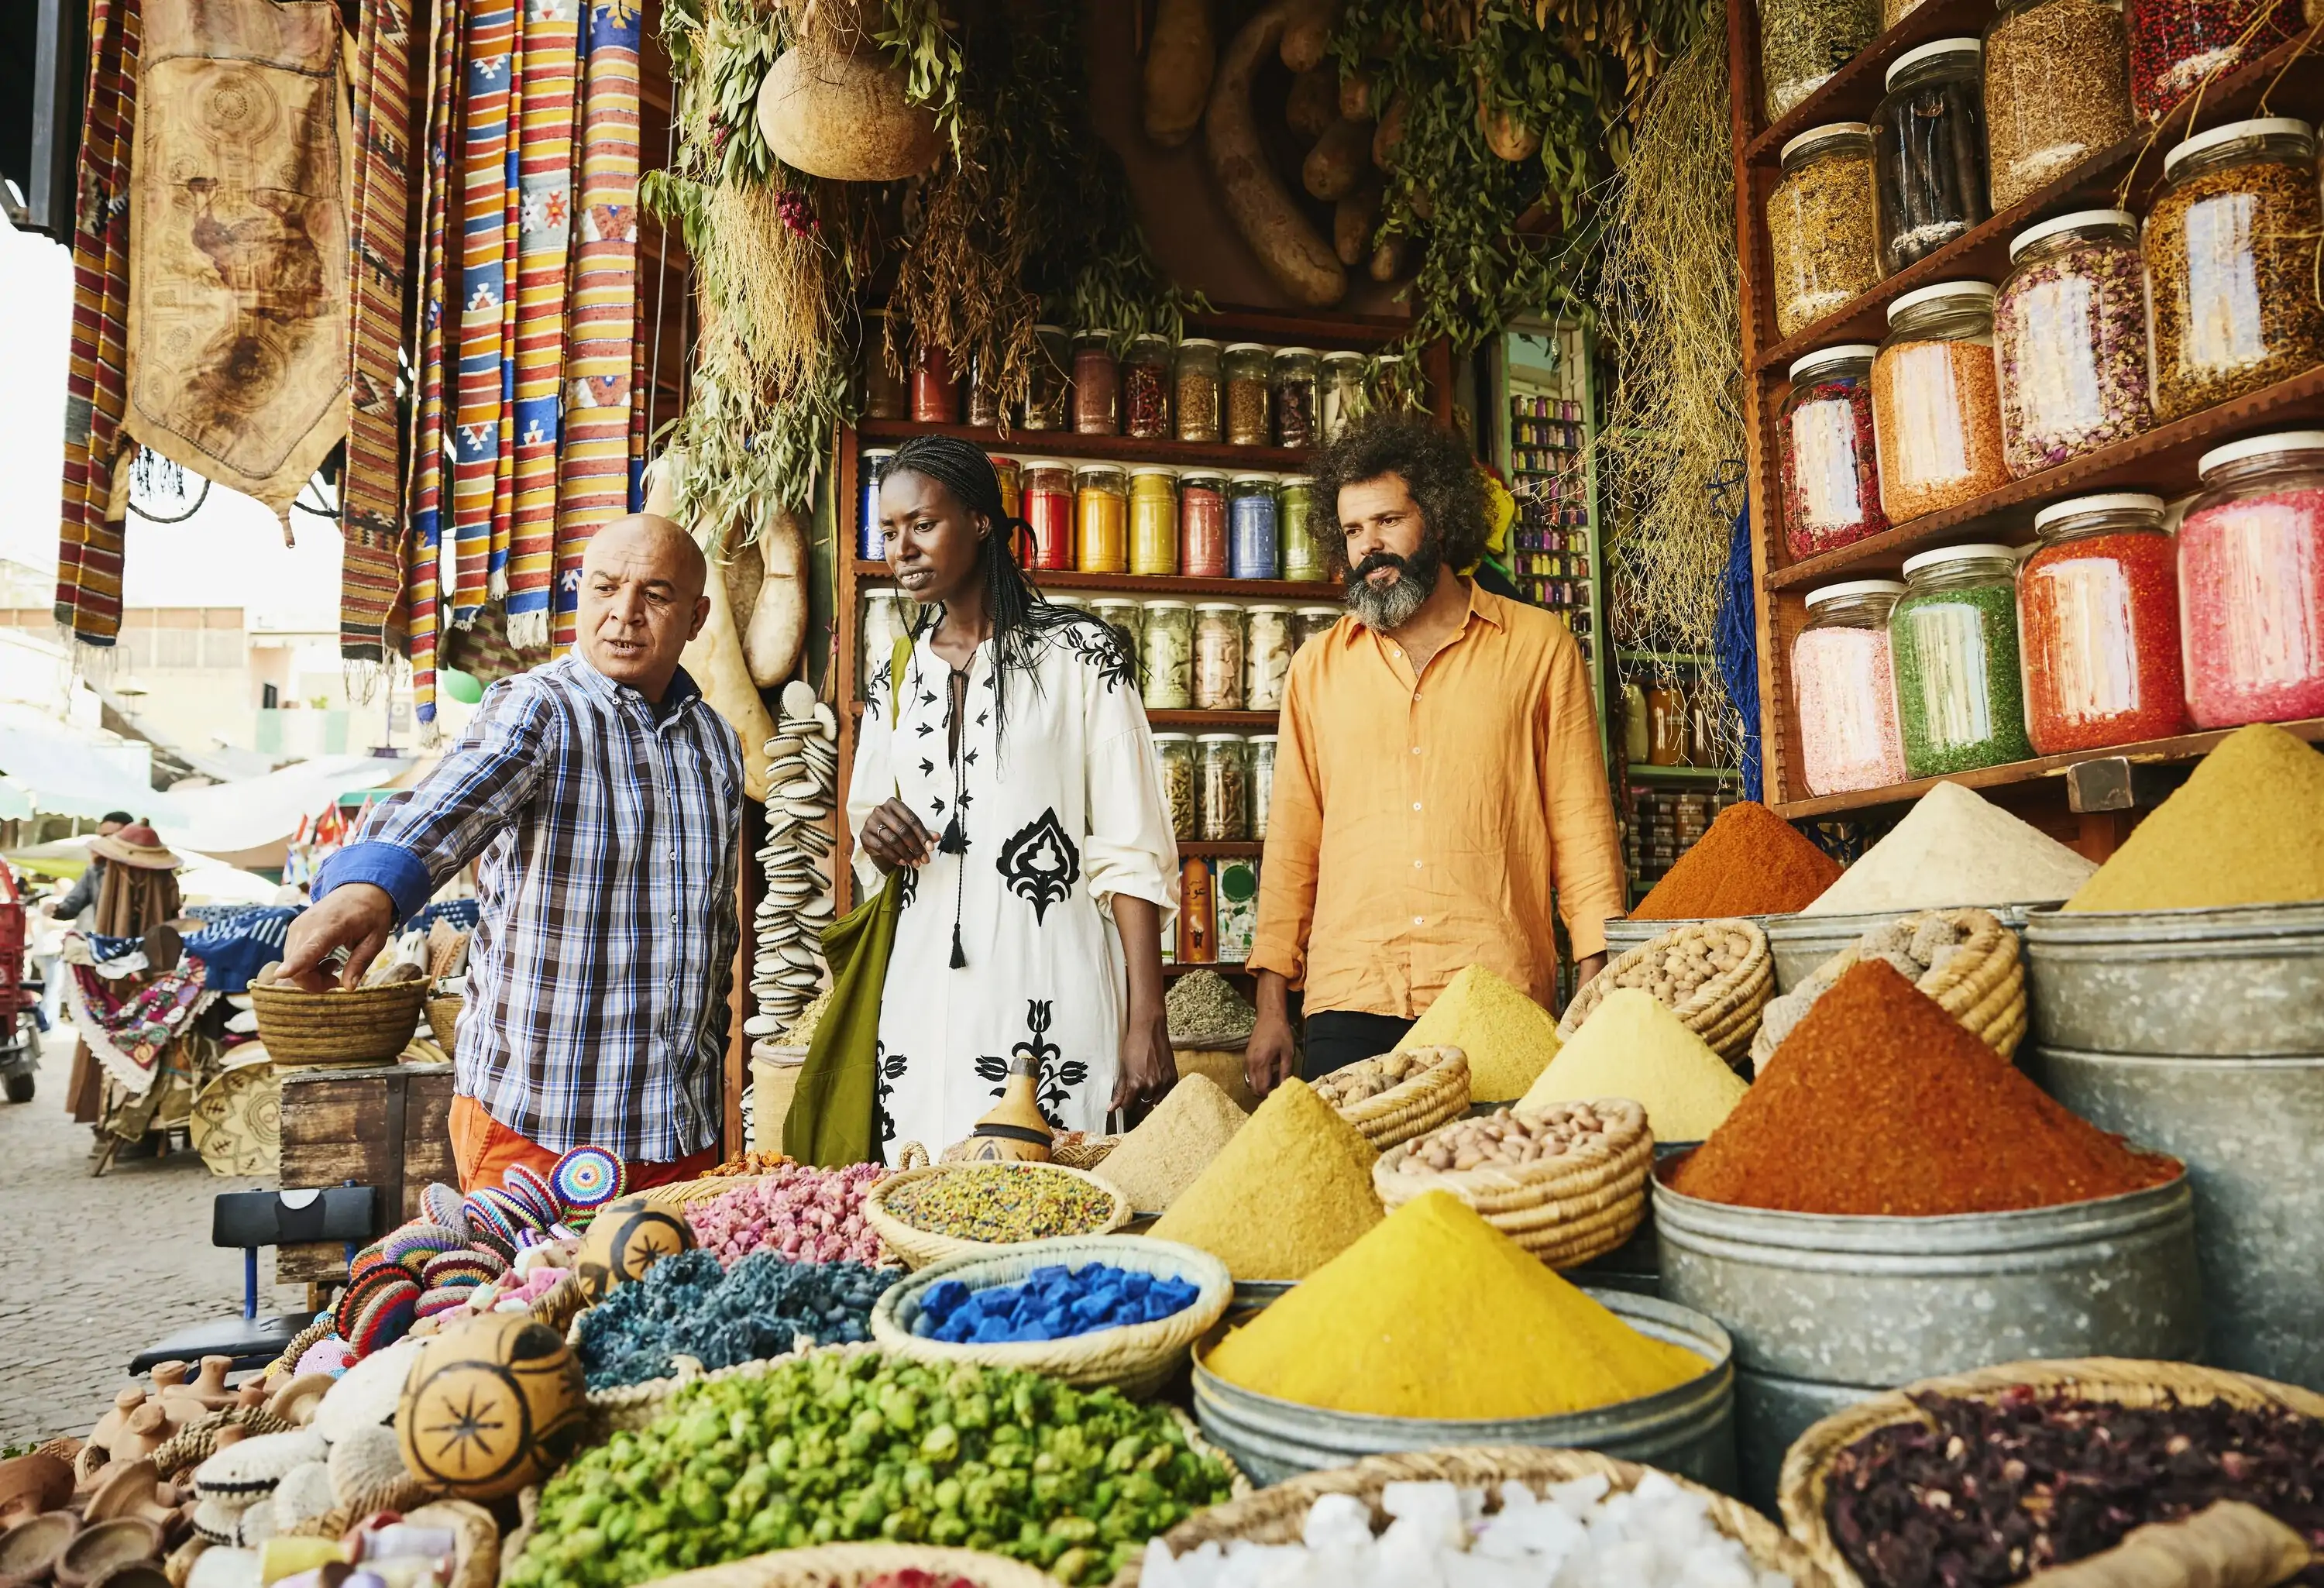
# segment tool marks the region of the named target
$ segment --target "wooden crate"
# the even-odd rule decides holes
[[[447,1063],[294,1069],[282,1072],[281,1184],[286,1189],[326,1187],[349,1181],[377,1187],[379,1217],[375,1236],[419,1214],[423,1189],[432,1181],[458,1184],[447,1122],[453,1092],[453,1066]],[[345,1248],[326,1242],[282,1246],[277,1251],[276,1272],[280,1282],[335,1283],[346,1278]]]

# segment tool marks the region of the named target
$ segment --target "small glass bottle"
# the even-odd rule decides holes
[[[881,486],[895,455],[893,448],[872,448],[859,452],[858,470],[859,488],[859,519],[856,556],[862,561],[884,561],[888,556],[880,512]]]
[[[1268,383],[1270,359],[1268,348],[1259,344],[1242,343],[1227,346],[1222,359],[1225,439],[1229,444],[1239,446],[1267,446],[1271,439]]]
[[[1242,710],[1242,688],[1245,655],[1242,610],[1231,603],[1199,603],[1195,605],[1193,656],[1193,699],[1194,708],[1208,711]]]
[[[1887,69],[1886,93],[1872,120],[1877,196],[1876,215],[1883,273],[1895,274],[1963,235],[1989,217],[1982,85],[1982,43],[1974,37],[1940,39],[1902,54]]]
[[[1073,339],[1073,402],[1074,429],[1080,435],[1112,436],[1120,433],[1120,376],[1111,344],[1111,332],[1102,328],[1077,331]]]
[[[967,423],[972,428],[997,429],[1001,422],[1001,402],[996,385],[1000,363],[997,350],[988,347],[978,350],[972,357],[967,389]]]
[[[1950,282],[1904,293],[1888,307],[1889,332],[1875,359],[1871,380],[1882,509],[1892,525],[1963,503],[2009,482],[2003,449],[1994,344],[1994,286],[1978,282]]]
[[[1167,439],[1171,435],[1169,391],[1172,381],[1172,351],[1167,338],[1151,332],[1134,337],[1121,365],[1123,431],[1138,439]]]
[[[1281,545],[1276,479],[1261,473],[1234,475],[1229,490],[1230,538],[1229,577],[1240,579],[1274,579],[1279,576]]]
[[[2198,462],[2203,491],[2188,509],[2178,533],[2182,643],[2190,713],[2200,729],[2324,716],[2324,430],[2300,430],[2249,438],[2209,450]]]
[[[1279,710],[1291,657],[1290,609],[1275,605],[1253,605],[1247,614],[1244,708],[1250,710]]]
[[[1818,796],[1881,787],[1905,780],[1906,773],[1892,679],[1890,618],[1905,585],[1892,579],[1852,580],[1812,590],[1805,598],[1809,615],[1791,651],[1792,691],[1802,743],[1802,776],[1810,792]]]
[[[1336,438],[1364,404],[1365,355],[1341,349],[1323,355],[1320,376],[1320,437],[1326,444]]]
[[[1282,578],[1296,582],[1322,582],[1329,578],[1329,570],[1322,545],[1317,539],[1313,510],[1314,489],[1314,478],[1305,475],[1285,475],[1279,483],[1278,512],[1282,558]]]
[[[1786,337],[1832,314],[1877,284],[1881,277],[1874,215],[1876,196],[1871,129],[1866,123],[1844,122],[1813,127],[1787,141],[1780,153],[1782,174],[1766,199],[1766,217],[1770,249],[1775,315],[1778,335]]]
[[[1936,549],[1904,559],[1905,592],[1893,609],[1890,621],[1891,651],[1900,729],[1908,778],[1924,778],[2028,759],[2034,753],[2026,732],[2016,614],[2015,553],[2006,545],[1973,544]]]
[[[2018,574],[2018,607],[2029,738],[2037,754],[2051,755],[2175,735],[2187,730],[2181,643],[2176,546],[2163,526],[2164,503],[2158,495],[2123,492],[2054,503],[2035,513],[2034,527],[2041,544]]]
[[[1995,300],[1995,346],[2005,463],[2018,479],[2138,434],[2153,423],[2148,391],[2145,286],[2135,218],[2124,210],[2078,211],[2023,231],[2011,243],[2012,267]]]
[[[1190,337],[1179,342],[1175,357],[1175,411],[1177,439],[1189,442],[1215,443],[1220,440],[1222,411],[1221,390],[1222,377],[1221,344],[1212,338]]]
[[[1194,614],[1192,607],[1184,601],[1163,599],[1146,603],[1142,633],[1142,700],[1148,710],[1183,710],[1193,704]]]
[[[1180,570],[1188,577],[1227,577],[1229,563],[1229,517],[1227,480],[1222,474],[1189,470],[1180,481]]]
[[[1070,336],[1062,327],[1038,323],[1035,328],[1035,346],[1028,373],[1028,387],[1024,407],[1023,428],[1029,430],[1056,430],[1066,429],[1071,418],[1071,374],[1073,352]]]
[[[945,349],[925,341],[917,344],[911,375],[912,420],[921,423],[947,425],[959,423],[961,410],[960,383],[953,369],[950,355]]]
[[[864,418],[878,420],[907,420],[912,416],[911,382],[908,374],[891,370],[887,360],[886,344],[888,312],[882,309],[865,312],[862,343],[862,382],[864,392]]]
[[[1010,518],[1024,517],[1022,501],[1022,466],[1017,458],[997,455],[988,455],[988,461],[993,466],[1000,490],[1003,515]]]
[[[1145,466],[1132,468],[1130,473],[1130,572],[1148,576],[1176,576],[1179,567],[1179,503],[1176,470],[1164,466]]]
[[[1276,734],[1253,735],[1249,741],[1250,831],[1251,839],[1261,840],[1267,837],[1278,738]]]
[[[1206,734],[1198,736],[1202,838],[1208,843],[1246,841],[1250,831],[1248,765],[1244,740],[1234,734]]]
[[[1194,841],[1200,837],[1198,780],[1193,735],[1176,732],[1156,732],[1152,736],[1162,776],[1162,783],[1174,837],[1182,843]]]
[[[1269,367],[1275,446],[1303,450],[1315,445],[1320,400],[1319,383],[1320,360],[1314,349],[1294,346],[1276,350]]]
[[[1091,464],[1075,468],[1075,568],[1085,573],[1119,573],[1127,571],[1128,476],[1120,465]]]
[[[1058,459],[1027,460],[1022,468],[1022,516],[1028,522],[1035,541],[1030,567],[1044,571],[1069,570],[1074,567],[1075,481],[1071,465]]]
[[[1293,651],[1295,654],[1316,636],[1329,632],[1336,624],[1342,613],[1341,608],[1318,605],[1300,607],[1293,613],[1294,634]]]

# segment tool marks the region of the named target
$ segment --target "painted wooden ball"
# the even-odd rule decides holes
[[[689,1225],[679,1210],[643,1194],[619,1198],[598,1210],[586,1231],[576,1259],[576,1270],[582,1291],[594,1304],[617,1285],[637,1279],[661,1258],[694,1248],[696,1243]]]
[[[459,1497],[481,1500],[505,1496],[545,1477],[570,1458],[585,1436],[586,1409],[583,1370],[558,1333],[524,1314],[488,1314],[454,1325],[423,1343],[415,1355],[396,1416],[401,1457],[410,1472]]]

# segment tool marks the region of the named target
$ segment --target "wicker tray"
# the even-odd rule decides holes
[[[1334,1109],[1363,1135],[1377,1152],[1420,1136],[1466,1113],[1471,1105],[1470,1068],[1464,1053],[1455,1047],[1434,1049],[1441,1057],[1424,1071],[1376,1095]],[[1361,1063],[1348,1069],[1361,1069]]]
[[[906,1267],[916,1269],[954,1257],[1002,1255],[1015,1243],[976,1242],[920,1230],[888,1213],[885,1201],[896,1189],[932,1177],[988,1167],[982,1165],[940,1165],[903,1171],[876,1183],[866,1195],[863,1205],[865,1220]],[[1112,1233],[1129,1222],[1133,1213],[1128,1198],[1116,1187],[1095,1174],[1055,1164],[1023,1166],[1042,1172],[1072,1176],[1104,1191],[1111,1200],[1112,1212],[1101,1228],[1081,1233],[1091,1236]]]
[[[1752,920],[1734,919],[1685,923],[1620,955],[1576,994],[1559,1020],[1559,1040],[1569,1040],[1618,983],[1616,977],[1656,960],[1675,944],[1734,932],[1743,933],[1749,944],[1744,963],[1702,983],[1673,1009],[1679,1019],[1730,1064],[1744,1055],[1758,1025],[1759,1011],[1774,994],[1774,964],[1764,930]]]
[[[919,1545],[852,1542],[774,1552],[650,1580],[645,1588],[853,1588],[889,1574],[917,1567],[945,1580],[965,1578],[978,1588],[1057,1588],[1056,1580],[1027,1563],[981,1552]]]
[[[2175,1362],[2094,1358],[2016,1362],[1916,1382],[1855,1404],[1811,1426],[1787,1451],[1779,1479],[1778,1500],[1786,1528],[1836,1588],[1866,1588],[1831,1537],[1824,1519],[1826,1484],[1832,1462],[1844,1448],[1881,1427],[1927,1419],[1909,1397],[1917,1392],[1979,1399],[1994,1399],[2021,1386],[2127,1406],[2153,1406],[2174,1399],[2185,1404],[2222,1400],[2242,1408],[2282,1407],[2310,1417],[2324,1417],[2324,1394],[2227,1371]]]
[[[1897,918],[1914,923],[1933,914],[1968,929],[1961,948],[1941,968],[1921,977],[1914,984],[1967,1029],[2006,1057],[2011,1057],[2028,1028],[2024,975],[2017,936],[1990,911],[1978,908],[1920,912]],[[1817,967],[1788,997],[1812,987],[1829,988],[1858,963],[1860,944],[1838,953]],[[1753,1038],[1750,1052],[1755,1066],[1766,1064],[1778,1045],[1764,1028]]]
[[[1313,1500],[1326,1493],[1355,1494],[1373,1506],[1376,1526],[1388,1519],[1378,1508],[1381,1491],[1389,1482],[1447,1481],[1467,1487],[1492,1490],[1510,1480],[1536,1488],[1602,1473],[1618,1491],[1628,1491],[1654,1469],[1590,1452],[1521,1446],[1471,1446],[1372,1456],[1348,1467],[1307,1473],[1196,1514],[1161,1536],[1174,1554],[1183,1554],[1206,1542],[1244,1539],[1262,1543],[1296,1543]],[[1767,1519],[1741,1502],[1675,1475],[1665,1474],[1683,1489],[1702,1498],[1712,1523],[1741,1544],[1757,1566],[1786,1574],[1797,1588],[1828,1588],[1823,1576],[1804,1552]],[[1142,1568],[1135,1562],[1114,1578],[1111,1588],[1136,1588]]]
[[[1641,1107],[1627,1099],[1599,1099],[1593,1108],[1636,1116],[1607,1137],[1601,1148],[1543,1164],[1482,1168],[1462,1171],[1403,1174],[1398,1168],[1426,1139],[1417,1139],[1388,1150],[1373,1166],[1373,1186],[1389,1212],[1429,1190],[1445,1190],[1472,1207],[1490,1223],[1552,1268],[1571,1268],[1616,1249],[1628,1241],[1644,1220],[1655,1146]]]
[[[437,1046],[447,1054],[455,1052],[456,1023],[465,1003],[463,995],[430,996],[424,1004],[427,1023]]]
[[[1001,1255],[957,1258],[928,1267],[890,1288],[874,1306],[870,1325],[875,1341],[896,1354],[936,1363],[967,1362],[1040,1372],[1080,1388],[1115,1387],[1136,1399],[1150,1399],[1163,1391],[1184,1364],[1193,1343],[1223,1315],[1233,1297],[1233,1281],[1223,1263],[1208,1253],[1176,1243],[1121,1236],[1070,1237],[1012,1247]],[[976,1288],[1015,1283],[1042,1266],[1105,1262],[1120,1268],[1194,1281],[1199,1290],[1194,1301],[1174,1316],[1151,1323],[1106,1329],[1047,1342],[963,1344],[915,1336],[910,1325],[927,1287],[945,1279],[959,1279]]]
[[[395,1061],[413,1036],[429,991],[424,979],[316,994],[284,986],[253,983],[248,990],[258,1021],[260,1042],[277,1065],[377,1064]]]

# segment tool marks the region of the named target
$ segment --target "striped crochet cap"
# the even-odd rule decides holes
[[[422,1292],[415,1304],[416,1316],[426,1317],[454,1311],[465,1306],[475,1286],[474,1279],[459,1284],[436,1287]]]
[[[367,1356],[403,1337],[417,1316],[416,1306],[421,1291],[407,1276],[401,1276],[393,1284],[379,1288],[358,1310],[351,1343],[359,1356]]]
[[[430,1258],[466,1246],[463,1238],[452,1229],[426,1219],[415,1219],[384,1235],[379,1244],[385,1257],[418,1275]]]
[[[461,1195],[454,1186],[439,1182],[432,1182],[424,1188],[421,1198],[423,1210],[428,1219],[457,1232],[464,1243],[468,1238],[467,1223]]]
[[[470,1244],[472,1248],[500,1261],[503,1269],[514,1261],[518,1249],[514,1238],[485,1219],[480,1218],[472,1222]]]
[[[473,1248],[444,1252],[429,1259],[421,1270],[422,1282],[432,1288],[457,1283],[471,1285],[491,1279],[506,1271],[508,1264],[494,1254]]]
[[[350,1259],[349,1270],[351,1278],[390,1260],[385,1254],[382,1242],[375,1241],[358,1249]]]
[[[358,1358],[364,1353],[357,1338],[357,1321],[364,1306],[383,1290],[398,1286],[412,1286],[411,1277],[399,1266],[382,1261],[374,1263],[352,1277],[332,1312],[334,1331]]]
[[[591,1212],[619,1196],[625,1185],[625,1168],[619,1159],[604,1148],[586,1145],[571,1149],[560,1158],[550,1172],[549,1183],[567,1216],[585,1221]]]
[[[512,1165],[503,1174],[503,1187],[543,1228],[557,1222],[563,1209],[549,1180],[526,1165]]]
[[[542,1218],[518,1195],[501,1187],[479,1187],[475,1196],[493,1214],[496,1224],[521,1248],[525,1242],[524,1236],[529,1233],[539,1233],[544,1231],[549,1221]]]

